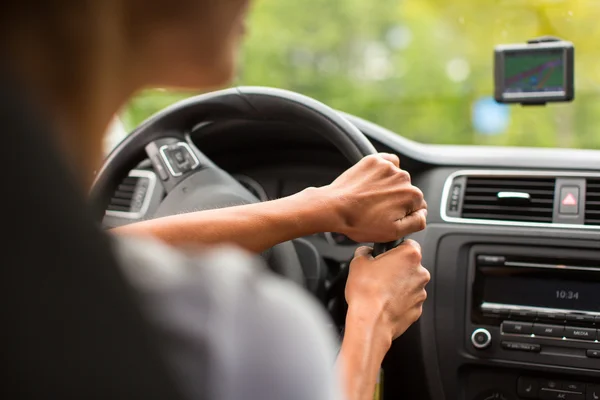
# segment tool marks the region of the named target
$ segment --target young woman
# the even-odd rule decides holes
[[[335,353],[322,313],[303,293],[256,267],[254,259],[234,250],[207,253],[195,259],[141,236],[153,236],[173,245],[233,242],[255,253],[283,241],[319,231],[338,231],[358,241],[389,241],[424,228],[426,212],[422,193],[410,184],[409,175],[400,169],[396,155],[369,156],[324,188],[312,188],[286,199],[260,204],[165,218],[121,228],[115,242],[122,266],[145,302],[170,304],[167,308],[146,307],[149,319],[179,344],[164,347],[165,357],[180,369],[183,364],[189,368],[177,374],[188,398],[200,398],[192,369],[197,342],[211,343],[211,375],[222,388],[210,398],[237,399],[247,398],[338,399],[337,382],[327,361]],[[238,44],[242,38],[249,0],[5,0],[0,7],[0,49],[3,61],[19,80],[32,102],[44,113],[56,132],[55,142],[80,178],[82,190],[90,185],[102,159],[104,133],[112,117],[135,91],[150,86],[210,89],[225,85],[234,74]],[[347,398],[366,400],[372,396],[379,366],[393,339],[402,334],[421,315],[429,274],[420,264],[420,248],[414,241],[410,241],[374,260],[367,248],[359,249],[352,263],[345,295],[349,305],[345,337],[337,360]]]

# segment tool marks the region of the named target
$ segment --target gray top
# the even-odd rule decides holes
[[[128,278],[139,294],[143,310],[160,335],[162,349],[178,383],[187,399],[236,400],[263,400],[274,399],[297,400],[340,400],[342,396],[334,366],[336,343],[332,332],[328,327],[330,323],[322,308],[299,288],[270,273],[259,260],[237,249],[225,247],[208,250],[194,257],[152,240],[128,238],[120,238],[115,241],[118,255]]]

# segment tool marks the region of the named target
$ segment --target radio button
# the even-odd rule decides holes
[[[561,382],[554,380],[549,380],[545,379],[540,381],[540,388],[545,389],[547,389],[558,390],[563,388]]]
[[[566,316],[566,320],[570,322],[593,323],[594,323],[595,318],[593,315],[575,314],[567,314]]]
[[[592,341],[596,339],[597,334],[597,330],[592,328],[570,327],[565,327],[565,337],[572,339],[588,340]]]
[[[505,257],[501,256],[487,255],[478,255],[477,258],[477,262],[479,265],[486,266],[500,266],[504,265],[505,261]]]
[[[509,318],[513,319],[522,320],[535,320],[536,317],[538,312],[526,310],[511,310]]]
[[[585,399],[590,400],[596,400],[600,399],[600,385],[590,385],[588,384],[586,388],[587,398]]]
[[[585,400],[584,393],[574,393],[567,391],[560,391],[548,389],[541,389],[539,395],[539,399],[544,400]]]
[[[508,321],[504,321],[502,325],[502,333],[525,334],[531,334],[533,329],[533,324],[531,323],[524,322]]]
[[[508,342],[504,341],[501,343],[503,348],[507,350],[523,351],[530,352],[540,352],[541,348],[541,346],[537,344],[524,343],[514,342]]]
[[[538,380],[530,378],[524,377],[519,377],[517,387],[518,396],[522,398],[533,399],[537,399],[538,395],[539,385]]]
[[[509,316],[510,310],[508,309],[491,307],[482,305],[481,308],[482,314],[487,317],[500,318]]]
[[[554,325],[538,324],[537,323],[533,325],[533,333],[537,336],[555,337],[562,338],[564,335],[565,327],[561,326]]]
[[[537,316],[539,320],[544,320],[563,323],[564,321],[565,323],[566,315],[562,313],[542,312],[538,312]]]
[[[585,384],[576,382],[563,382],[562,385],[562,389],[573,392],[584,393],[585,391]]]
[[[473,345],[476,349],[482,350],[490,346],[492,339],[490,332],[486,329],[480,328],[474,331],[471,337],[471,341]]]
[[[590,358],[600,358],[600,350],[595,350],[589,349],[591,350],[587,350],[586,355]]]

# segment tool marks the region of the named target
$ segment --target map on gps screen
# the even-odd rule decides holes
[[[526,92],[561,92],[565,90],[564,85],[564,61],[562,51],[545,51],[525,54],[522,53],[506,54],[504,71],[505,81],[505,92],[513,93]]]

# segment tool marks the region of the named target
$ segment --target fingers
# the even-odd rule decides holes
[[[425,229],[427,224],[426,220],[427,214],[427,210],[424,208],[410,214],[399,220],[395,222],[396,234],[397,238],[403,237],[413,233],[421,231]]]
[[[380,156],[384,159],[392,163],[397,167],[400,168],[400,161],[399,157],[395,154],[385,153],[379,153]]]
[[[366,246],[362,246],[358,248],[357,248],[354,254],[354,258],[362,258],[360,257],[368,258],[372,258],[372,253],[373,249],[370,247]]]
[[[405,246],[409,246],[413,248],[420,254],[422,249],[421,248],[420,244],[417,241],[409,239],[406,239],[399,247]]]
[[[414,265],[420,264],[422,256],[421,253],[421,247],[418,242],[407,238],[404,242],[397,247],[386,252],[377,257],[400,257],[405,260]]]

